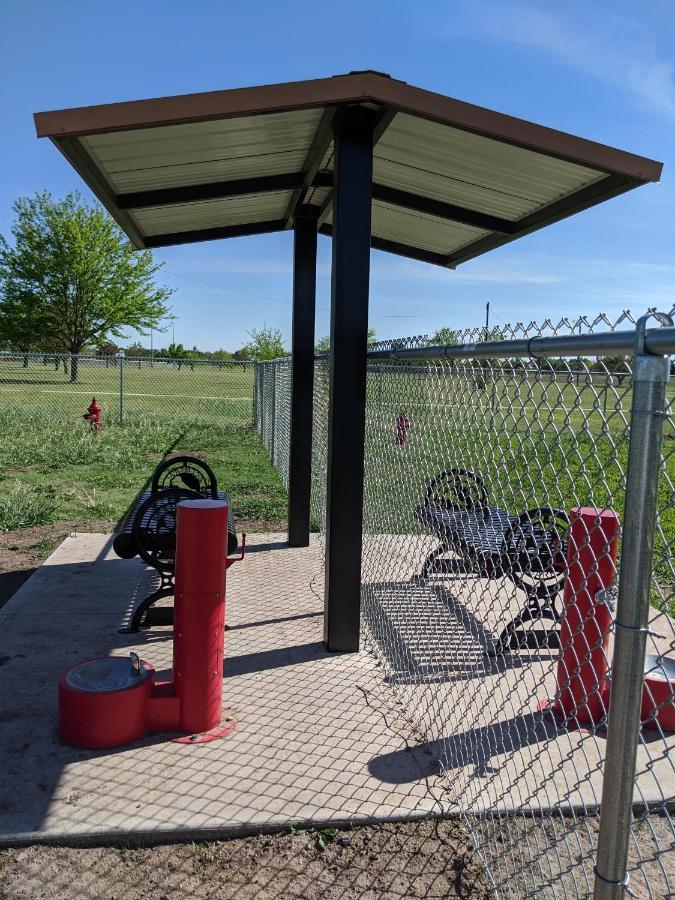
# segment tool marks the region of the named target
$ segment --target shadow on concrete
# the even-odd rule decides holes
[[[266,650],[240,656],[230,656],[225,659],[223,667],[224,678],[276,669],[322,659],[333,658],[336,654],[328,652],[322,642],[314,642],[305,644],[276,649]]]
[[[558,655],[548,650],[538,652],[526,651],[490,656],[497,639],[463,602],[457,599],[444,584],[413,581],[384,582],[367,585],[363,601],[363,615],[371,635],[387,662],[387,682],[393,684],[447,683],[500,674],[507,670],[529,666],[535,661],[547,662]]]
[[[226,631],[235,631],[250,628],[283,623],[305,619],[325,616],[322,610],[319,611],[301,614],[245,623],[233,626],[226,625]]]
[[[39,567],[39,563],[34,567],[2,572],[0,574],[0,609],[6,604],[17,591]]]
[[[38,567],[31,577],[5,605],[0,614],[3,630],[0,675],[0,766],[4,775],[0,780],[0,833],[40,830],[65,770],[74,763],[89,758],[108,755],[118,751],[89,751],[68,746],[57,740],[58,714],[57,685],[62,673],[80,660],[107,655],[126,656],[129,648],[140,643],[148,647],[147,655],[152,662],[152,645],[172,639],[171,632],[151,632],[122,636],[118,631],[139,595],[143,595],[148,583],[147,571],[139,560],[104,559],[110,541],[90,560],[52,563]]]
[[[423,743],[410,748],[374,757],[369,764],[369,772],[384,782],[393,783],[407,783],[437,775],[442,770],[450,771],[470,766],[476,775],[485,775],[501,771],[490,766],[490,758],[517,751],[526,746],[539,745],[566,733],[566,729],[560,728],[550,716],[538,712],[534,712],[469,730],[437,740]]]
[[[290,548],[287,541],[281,542],[271,542],[252,545],[247,545],[245,551],[246,555],[262,552],[267,552],[279,550],[299,549],[301,550],[304,548]]]

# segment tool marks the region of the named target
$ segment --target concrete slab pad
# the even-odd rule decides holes
[[[255,535],[246,560],[229,570],[224,698],[239,726],[227,739],[185,747],[157,734],[116,751],[83,751],[61,745],[56,736],[56,685],[61,670],[81,658],[135,650],[168,676],[172,652],[172,630],[157,627],[137,635],[119,635],[136,601],[153,588],[151,573],[137,560],[117,560],[105,535],[75,535],[63,543],[0,612],[2,647],[0,658],[0,843],[213,837],[288,826],[300,820],[320,824],[423,817],[432,814],[594,811],[600,802],[606,732],[575,729],[557,726],[537,710],[537,701],[554,695],[557,652],[517,653],[496,662],[485,655],[485,647],[522,605],[523,595],[508,581],[450,577],[423,583],[415,579],[430,540],[412,535],[366,536],[363,568],[368,650],[358,654],[330,655],[322,648],[322,548],[317,540],[308,548],[289,548],[281,535]],[[661,807],[675,796],[672,756],[675,736],[645,731],[639,750],[635,803]],[[654,638],[663,651],[672,648],[672,621],[662,638]],[[654,611],[654,631],[664,631],[664,620]]]
[[[372,650],[381,659],[386,681],[426,738],[427,760],[440,759],[449,776],[448,796],[455,807],[471,813],[524,811],[535,814],[574,810],[593,812],[600,804],[606,740],[606,728],[574,728],[574,723],[560,724],[538,710],[539,701],[555,697],[558,650],[524,651],[493,659],[484,652],[523,606],[526,597],[509,579],[490,580],[461,576],[416,580],[426,553],[434,546],[433,538],[411,535],[367,535],[364,547],[363,574],[366,612]],[[636,806],[675,807],[675,734],[643,729],[637,757]],[[675,623],[664,613],[652,608],[649,652],[674,653]],[[385,780],[394,760],[383,758],[370,765]],[[411,768],[408,776],[411,782],[418,776]],[[612,640],[606,657],[611,660]]]
[[[172,629],[158,627],[136,635],[118,634],[136,600],[152,589],[151,575],[139,560],[117,560],[106,536],[85,534],[69,537],[0,612],[3,651],[0,678],[2,737],[0,741],[0,841],[11,844],[49,840],[109,840],[122,837],[153,838],[215,836],[289,825],[296,820],[323,823],[423,817],[443,809],[440,778],[424,774],[425,754],[405,750],[410,733],[382,701],[383,682],[371,654],[328,654],[322,646],[321,553],[317,542],[304,549],[289,549],[281,535],[253,536],[246,560],[229,570],[224,700],[239,725],[229,737],[213,743],[187,746],[170,742],[165,735],[152,735],[128,747],[105,751],[80,750],[62,745],[57,739],[57,677],[76,660],[109,653],[125,655],[133,649],[168,675],[172,652]],[[372,767],[373,759],[391,757],[385,778]],[[409,779],[410,765],[416,768],[416,778]]]

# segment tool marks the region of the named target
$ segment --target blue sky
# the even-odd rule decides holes
[[[9,233],[15,197],[47,188],[58,197],[77,187],[88,195],[79,178],[50,143],[34,138],[33,111],[324,76],[365,68],[377,69],[420,86],[664,161],[662,184],[643,187],[482,257],[451,272],[374,251],[372,255],[371,323],[380,338],[431,332],[442,326],[465,327],[482,322],[485,302],[490,299],[495,321],[507,322],[605,312],[612,316],[627,306],[638,312],[650,305],[670,309],[675,299],[675,8],[672,0],[555,3],[532,0],[456,0],[449,2],[354,0],[278,2],[271,0],[142,0],[0,0],[0,230]],[[291,234],[280,234],[171,248],[156,255],[166,262],[161,281],[177,289],[172,301],[176,316],[176,339],[187,345],[234,350],[246,341],[246,330],[268,324],[290,334]],[[319,237],[317,336],[328,332],[330,241]]]

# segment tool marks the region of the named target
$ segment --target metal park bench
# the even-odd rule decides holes
[[[134,611],[125,632],[137,632],[142,626],[173,624],[173,607],[153,607],[161,599],[174,594],[176,526],[177,505],[183,500],[209,497],[229,502],[229,496],[218,489],[214,473],[206,463],[196,457],[176,456],[162,462],[154,472],[150,490],[140,493],[119,524],[113,538],[113,549],[120,558],[132,558],[137,555],[158,572],[160,579],[160,586],[140,602]],[[228,555],[232,555],[239,546],[234,521],[230,514],[228,518]]]
[[[415,511],[415,517],[425,530],[439,540],[439,545],[427,555],[420,575],[425,580],[435,574],[465,574],[487,579],[510,578],[526,595],[526,605],[504,628],[490,653],[494,654],[523,649],[559,648],[559,626],[561,614],[555,603],[565,583],[569,517],[564,511],[550,507],[541,507],[518,514],[490,505],[483,479],[472,471],[464,469],[450,469],[430,478],[423,502]]]

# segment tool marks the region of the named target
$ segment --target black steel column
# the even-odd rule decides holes
[[[288,538],[290,546],[307,546],[309,542],[312,437],[316,274],[317,224],[316,213],[309,214],[299,209],[295,219],[294,246],[292,352],[292,380],[288,520]]]
[[[324,640],[330,651],[355,651],[359,649],[366,378],[366,366],[371,227],[371,211],[374,115],[368,110],[356,107],[341,110],[334,121],[335,156],[334,169],[330,379],[328,443]]]

